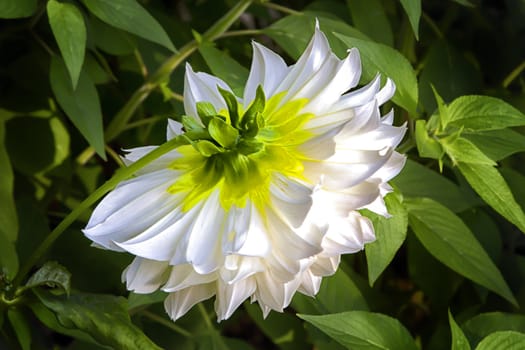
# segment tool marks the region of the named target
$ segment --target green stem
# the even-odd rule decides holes
[[[192,338],[192,334],[188,331],[172,322],[161,317],[153,313],[146,310],[144,310],[139,313],[146,317],[178,333],[187,338]]]
[[[202,303],[198,303],[198,307],[199,311],[201,314],[207,327],[209,330],[213,330],[215,329],[206,310],[206,309]]]
[[[177,67],[190,55],[198,49],[199,44],[195,39],[184,46],[176,53],[166,60],[158,70],[150,76],[150,77],[130,98],[109,124],[105,136],[106,142],[110,141],[119,135],[133,115],[138,107],[160,83],[166,81],[176,67]],[[202,35],[202,41],[213,41],[225,32],[245,11],[249,7],[253,0],[240,0],[237,4]]]
[[[525,70],[525,61],[524,61],[519,65],[506,77],[502,83],[503,88],[507,88],[512,82],[515,79],[520,75],[523,70]]]
[[[302,13],[300,12],[278,4],[269,2],[264,2],[260,5],[262,5],[268,8],[272,9],[291,15],[302,15]]]
[[[185,139],[181,137],[175,137],[157,148],[127,167],[119,169],[112,177],[96,190],[82,202],[68,215],[64,218],[44,240],[25,263],[20,270],[13,283],[15,290],[20,285],[35,264],[37,264],[54,242],[81,214],[97,201],[121,182],[129,178],[139,170],[151,162],[168,152],[185,143]]]

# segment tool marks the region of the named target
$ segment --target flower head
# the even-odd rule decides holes
[[[387,216],[383,196],[391,190],[387,182],[400,172],[405,158],[393,150],[404,136],[405,128],[392,126],[393,112],[381,117],[379,107],[393,95],[395,87],[389,79],[381,89],[379,77],[360,89],[350,91],[359,82],[361,67],[358,51],[352,48],[342,61],[333,54],[323,33],[316,27],[313,38],[295,65],[287,66],[281,57],[258,43],[253,43],[253,61],[242,99],[236,96],[224,81],[205,73],[195,73],[189,65],[186,69],[184,97],[185,115],[180,123],[172,120],[168,122],[167,139],[182,135],[189,142],[145,166],[133,179],[123,182],[96,207],[83,233],[99,246],[107,249],[129,252],[137,256],[123,274],[128,289],[138,293],[149,293],[159,289],[170,293],[165,301],[166,312],[174,319],[181,317],[196,303],[215,296],[215,309],[219,320],[227,319],[246,298],[258,302],[265,316],[272,310],[283,311],[296,291],[313,296],[318,292],[322,277],[335,273],[341,254],[356,252],[375,239],[373,225],[357,211],[364,208]],[[124,160],[131,164],[157,146],[130,149]]]

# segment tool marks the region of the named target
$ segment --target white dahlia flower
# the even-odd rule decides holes
[[[361,74],[361,63],[357,49],[350,50],[342,61],[332,53],[325,35],[316,27],[313,38],[296,64],[288,67],[280,56],[258,43],[253,43],[253,61],[243,97],[236,97],[224,81],[205,73],[195,73],[190,66],[186,67],[184,98],[185,115],[180,123],[172,120],[168,122],[167,139],[183,134],[188,143],[164,155],[143,168],[131,179],[122,183],[100,202],[83,232],[99,247],[134,254],[136,258],[122,274],[128,289],[137,293],[150,293],[159,289],[169,293],[165,301],[166,312],[175,320],[182,316],[196,303],[214,296],[218,320],[226,319],[247,299],[258,302],[265,317],[271,310],[284,311],[296,291],[312,296],[318,292],[322,277],[335,273],[342,254],[360,252],[365,244],[375,239],[373,225],[357,211],[366,208],[384,216],[388,215],[383,198],[391,189],[387,182],[399,173],[406,158],[393,150],[403,138],[405,127],[393,127],[393,112],[381,117],[379,106],[392,97],[395,89],[393,82],[388,79],[382,89],[379,77],[360,89],[349,91],[357,85]],[[124,160],[129,164],[153,150],[155,145],[130,149]]]

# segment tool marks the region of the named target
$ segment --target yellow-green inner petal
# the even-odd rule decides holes
[[[185,193],[183,205],[183,210],[188,210],[209,196],[212,191],[219,190],[221,206],[227,211],[232,205],[243,208],[249,200],[262,210],[269,202],[270,182],[273,174],[279,173],[287,177],[304,180],[302,160],[305,158],[299,150],[299,146],[312,137],[311,133],[302,128],[314,115],[300,112],[309,100],[298,99],[279,105],[286,93],[284,92],[271,97],[265,104],[261,116],[262,120],[258,121],[259,127],[252,126],[256,129],[236,131],[232,124],[232,120],[238,119],[241,125],[244,112],[240,104],[235,108],[239,116],[232,117],[229,110],[222,110],[217,113],[222,119],[215,118],[208,122],[208,131],[212,140],[193,140],[192,144],[179,147],[178,151],[182,156],[170,164],[171,169],[179,170],[181,174],[167,190],[171,193]]]

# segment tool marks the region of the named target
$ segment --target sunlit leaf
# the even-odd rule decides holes
[[[459,326],[458,326],[449,310],[448,313],[448,317],[451,331],[452,335],[452,343],[451,350],[471,350],[468,340]]]
[[[518,110],[502,100],[493,97],[472,95],[470,96],[462,96],[456,99],[447,107],[450,115],[450,121],[449,125],[478,131],[501,129],[509,127],[525,125],[525,115]]]
[[[525,316],[516,314],[497,312],[493,312],[489,313],[478,314],[462,324],[462,329],[469,340],[471,345],[475,346],[485,337],[495,332],[502,331],[513,331],[525,333]]]
[[[81,72],[76,89],[74,91],[66,69],[64,62],[54,57],[51,62],[50,75],[50,81],[52,89],[58,102],[72,122],[101,157],[105,159],[104,138],[102,119],[102,113],[98,93],[93,83],[88,75],[83,71]]]
[[[518,152],[525,152],[525,136],[517,132],[510,129],[501,129],[499,130],[494,130],[472,133],[462,133],[463,137],[469,140],[474,144],[485,154],[494,161],[498,161]]]
[[[480,342],[476,348],[476,350],[521,350],[525,348],[525,334],[513,331],[499,331],[491,334],[485,338]]]
[[[319,315],[306,315],[300,314],[297,316],[312,324],[349,349],[355,350],[364,349],[393,349],[415,350],[417,348],[409,332],[403,327],[399,321],[388,316],[382,314],[363,311],[352,311],[337,314]]]
[[[86,41],[86,29],[82,14],[78,8],[74,4],[60,2],[56,0],[50,0],[47,4],[47,12],[50,25],[71,78],[73,88],[76,88],[84,60]]]
[[[11,280],[15,277],[18,271],[19,265],[19,261],[15,245],[13,241],[9,240],[4,232],[0,230],[0,276],[4,274],[7,279]]]
[[[374,225],[376,237],[376,241],[365,246],[368,270],[368,277],[370,285],[373,285],[379,276],[387,267],[406,238],[408,222],[408,217],[407,212],[402,204],[397,194],[393,193],[385,196],[385,201],[389,213],[391,217],[387,218],[371,213],[366,215],[371,218]]]
[[[467,226],[451,211],[442,205],[428,198],[421,199],[405,199],[409,214],[409,224],[419,240],[433,256],[453,270],[503,297],[513,304],[517,303],[513,295],[498,269]]]
[[[421,0],[400,0],[401,3],[409,19],[413,33],[417,40],[419,40],[419,23],[421,15]]]
[[[516,201],[506,182],[497,169],[490,165],[478,164],[459,163],[458,167],[474,190],[479,194],[481,198],[495,210],[525,233],[525,214],[522,209]]]
[[[82,0],[88,9],[96,16],[103,21],[113,26],[124,30],[143,38],[161,45],[172,51],[175,51],[173,44],[164,30],[156,20],[135,0]]]

